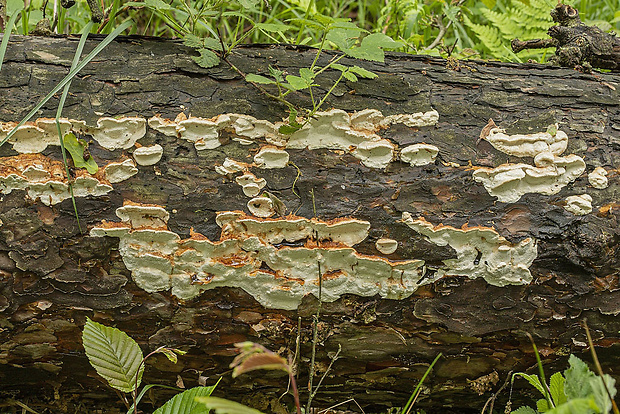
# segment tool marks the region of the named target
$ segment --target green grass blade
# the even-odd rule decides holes
[[[144,368],[143,361],[143,354],[137,343],[125,333],[118,329],[100,324],[87,319],[82,335],[83,345],[88,359],[99,375],[106,379],[111,387],[127,393],[132,392],[140,383]]]
[[[5,55],[8,45],[9,38],[16,20],[21,14],[21,8],[15,11],[11,17],[6,25],[3,36],[2,41],[0,44],[0,70],[1,70]]]
[[[19,127],[32,118],[42,106],[46,103],[69,82],[73,79],[73,77],[89,63],[110,43],[121,33],[134,23],[131,21],[126,21],[118,27],[98,45],[64,78],[18,123],[0,143],[0,147],[13,136]]]
[[[412,393],[407,403],[400,413],[405,414],[409,412],[414,402],[415,397],[417,396],[420,389],[423,383],[430,372],[439,359],[443,355],[440,353],[434,360],[428,368]]]
[[[64,142],[59,122],[69,89],[71,84],[71,79],[65,86],[58,106],[55,120],[58,133],[65,172],[67,178],[69,190],[79,231],[82,233],[78,212],[73,190],[73,184],[69,173]],[[88,35],[94,23],[91,19],[88,24],[85,26],[73,59],[70,71],[75,69],[79,63],[79,59],[82,54]]]

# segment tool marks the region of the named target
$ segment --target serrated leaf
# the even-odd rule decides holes
[[[587,364],[572,354],[569,358],[569,368],[564,371],[565,383],[564,382],[565,393],[568,400],[580,398],[585,398],[591,395],[592,391],[589,380],[595,376],[595,374],[589,370]]]
[[[518,408],[517,410],[511,411],[511,414],[537,414],[535,410],[529,407],[525,406]]]
[[[270,65],[268,68],[270,74],[276,81],[281,83],[284,82],[284,72],[280,70],[275,68]]]
[[[204,47],[213,50],[222,51],[222,45],[219,39],[211,38],[205,38],[203,39],[204,45]]]
[[[538,412],[542,413],[547,411],[552,407],[549,407],[548,402],[544,399],[540,399],[536,401],[536,407]]]
[[[262,412],[246,406],[239,403],[235,402],[225,399],[214,397],[196,397],[195,400],[200,403],[205,405],[209,409],[214,410],[216,414],[264,414]]]
[[[347,54],[355,44],[356,39],[359,34],[345,29],[333,29],[335,30],[330,30],[326,37],[326,40],[332,42],[340,50]]]
[[[78,140],[73,133],[68,133],[63,138],[63,143],[65,148],[69,153],[76,168],[84,168],[91,174],[95,174],[98,170],[98,166],[92,157],[86,152],[87,146],[83,140]],[[85,154],[87,154],[87,160],[83,159]]]
[[[380,62],[384,62],[384,48],[397,48],[402,46],[402,43],[394,41],[392,38],[382,33],[373,33],[363,38],[359,47],[349,50],[347,54],[360,59]]]
[[[612,408],[612,404],[607,393],[603,379],[599,376],[595,376],[588,381],[590,385],[595,404],[600,408],[602,413],[609,413]],[[610,376],[606,374],[604,376],[605,382],[610,393],[612,398],[614,398],[616,393],[615,383],[615,379]]]
[[[239,4],[245,9],[248,9],[255,8],[258,3],[261,0],[239,0]]]
[[[357,82],[358,80],[358,78],[354,74],[349,71],[343,71],[343,77],[348,80],[352,82]]]
[[[569,400],[565,403],[550,410],[545,412],[545,414],[592,414],[607,413],[600,410],[594,402],[594,398],[590,397],[591,398],[581,398]]]
[[[290,89],[295,90],[301,90],[305,89],[309,87],[309,84],[302,78],[298,76],[292,75],[286,75],[286,80],[290,86]]]
[[[210,68],[216,66],[220,63],[220,59],[212,50],[204,48],[205,49],[199,49],[200,57],[193,56],[192,59],[200,66],[204,68]]]
[[[247,74],[245,78],[247,80],[245,81],[261,84],[274,84],[277,83],[273,80],[263,76],[254,74]]]
[[[350,66],[350,71],[361,77],[370,79],[374,79],[378,77],[378,75],[370,71],[365,69],[358,66],[352,66],[351,68]]]
[[[258,29],[268,32],[284,32],[291,29],[292,27],[288,25],[280,23],[258,23],[254,26]]]
[[[82,335],[83,344],[87,356],[91,364],[100,375],[114,388],[127,393],[131,392],[140,384],[144,368],[142,351],[136,342],[121,330],[94,322],[87,318]]]
[[[191,34],[186,34],[184,37],[183,41],[184,45],[185,45],[192,48],[199,49],[204,47],[203,39],[195,35]]]
[[[544,396],[546,395],[545,391],[542,385],[538,376],[536,375],[531,375],[523,373],[516,373],[515,375],[521,376],[521,377],[525,379],[533,386]]]
[[[196,402],[196,397],[209,397],[215,388],[213,385],[208,387],[195,387],[187,390],[173,397],[161,407],[155,410],[153,414],[206,414],[210,411],[205,405],[197,401]]]
[[[310,84],[312,83],[315,77],[315,75],[314,71],[309,68],[302,68],[299,70],[300,76],[300,77]]]
[[[564,389],[564,383],[565,381],[563,376],[560,372],[556,372],[550,377],[549,386],[549,390],[551,394],[551,398],[556,406],[560,405],[566,402],[566,395]]]
[[[174,10],[174,8],[164,1],[162,0],[145,0],[145,4],[148,8],[156,11],[169,10]]]

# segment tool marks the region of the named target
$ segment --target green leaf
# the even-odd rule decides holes
[[[284,82],[284,72],[275,68],[270,65],[268,68],[270,74],[277,82],[282,83]]]
[[[287,89],[297,90],[301,90],[305,89],[309,87],[309,84],[302,78],[298,76],[291,75],[287,75],[289,76],[286,76],[286,81],[287,81],[290,88],[286,85],[282,85],[286,87],[287,87]]]
[[[358,78],[354,74],[347,70],[343,72],[343,77],[348,80],[352,82],[357,82],[358,80]]]
[[[263,76],[254,74],[247,74],[245,78],[247,82],[252,82],[260,84],[274,84],[277,83],[273,80]]]
[[[546,395],[545,391],[542,385],[538,376],[536,375],[531,375],[523,373],[517,373],[513,375],[517,375],[520,376],[525,379],[533,386],[544,396]]]
[[[203,39],[195,35],[191,34],[186,34],[184,37],[183,42],[186,46],[197,49],[200,49],[204,47]]]
[[[280,23],[258,23],[254,26],[261,30],[268,32],[284,32],[291,29],[292,27],[288,25]]]
[[[186,353],[183,351],[178,350],[170,348],[160,347],[153,352],[156,353],[161,353],[165,355],[170,361],[176,364],[178,361],[177,352],[180,356]]]
[[[511,414],[537,414],[535,410],[529,407],[525,406],[518,408],[517,410],[511,411]]]
[[[142,351],[136,342],[121,330],[94,322],[87,318],[82,335],[83,343],[87,357],[97,373],[107,380],[112,387],[126,393],[132,392],[136,386],[140,384],[144,368]]]
[[[216,414],[264,414],[262,412],[246,406],[229,400],[215,397],[195,397],[196,401],[203,404],[208,408],[214,410]]]
[[[211,38],[205,38],[203,39],[204,45],[204,47],[209,49],[218,51],[222,51],[222,45],[219,39]]]
[[[545,414],[593,414],[606,413],[605,411],[601,411],[594,402],[594,398],[590,397],[591,398],[584,398],[572,399],[563,404],[545,412]]]
[[[346,54],[347,54],[354,45],[357,37],[360,33],[355,33],[349,30],[341,29],[336,29],[329,31],[325,39],[331,42],[336,45],[337,48]]]
[[[220,59],[212,50],[204,48],[205,49],[199,49],[200,57],[193,56],[192,59],[200,66],[204,68],[210,68],[216,66],[220,63]]]
[[[594,399],[595,404],[601,409],[601,412],[606,413],[610,412],[612,408],[612,404],[607,393],[603,379],[604,378],[605,382],[610,393],[612,398],[616,396],[615,379],[610,376],[605,374],[603,378],[599,376],[594,377],[590,378],[589,382],[592,392]]]
[[[300,76],[301,78],[305,80],[308,84],[312,84],[313,80],[314,82],[315,75],[314,71],[308,68],[302,68],[299,70]]]
[[[596,375],[588,368],[587,364],[572,354],[569,358],[569,368],[564,372],[565,382],[564,386],[565,388],[565,393],[568,400],[580,398],[586,398],[592,394],[592,389],[589,380]]]
[[[92,157],[86,150],[88,145],[82,140],[78,140],[73,133],[68,133],[63,138],[63,143],[65,148],[71,156],[75,167],[78,168],[84,168],[91,174],[95,174],[98,170],[98,166]],[[86,161],[84,158],[87,154]]]
[[[565,380],[563,376],[560,372],[556,372],[551,376],[549,388],[551,395],[553,401],[556,406],[560,405],[566,402],[567,398],[564,389],[564,384]]]
[[[536,401],[536,407],[538,412],[543,413],[547,411],[553,407],[549,407],[548,403],[546,399],[540,399]]]
[[[281,125],[278,130],[281,134],[290,135],[294,133],[300,129],[301,127],[302,126],[286,125]]]
[[[255,8],[258,3],[261,0],[239,0],[239,4],[245,9],[250,9]]]
[[[210,411],[205,405],[197,401],[196,402],[196,397],[206,397],[210,396],[216,386],[210,386],[208,387],[195,387],[187,390],[173,397],[161,407],[155,410],[153,414],[206,414]]]
[[[380,62],[384,62],[384,55],[383,48],[397,48],[402,46],[402,43],[394,41],[392,38],[382,33],[373,33],[363,38],[360,46],[349,50],[347,54],[360,59]]]
[[[370,79],[374,79],[378,77],[378,75],[372,72],[358,66],[351,66],[349,70],[357,75],[361,77]]]

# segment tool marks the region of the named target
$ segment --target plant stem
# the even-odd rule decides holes
[[[597,356],[594,346],[589,328],[587,324],[587,320],[584,318],[583,322],[588,342],[594,363],[599,375],[601,378],[605,389],[608,396],[611,402],[614,414],[618,414],[620,413],[617,405],[612,397],[606,382],[603,371]]]

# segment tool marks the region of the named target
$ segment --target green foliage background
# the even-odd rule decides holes
[[[124,0],[102,0],[103,6],[113,19],[93,28],[92,32],[109,33],[124,21],[132,18],[136,23],[127,34],[136,34],[167,37],[184,37],[189,34],[230,45],[242,43],[287,43],[319,46],[322,39],[322,31],[311,23],[324,16],[348,19],[370,33],[383,33],[402,43],[400,51],[465,58],[469,57],[519,62],[531,59],[543,62],[552,50],[528,50],[515,55],[510,49],[510,39],[517,37],[521,39],[546,38],[546,31],[553,23],[548,13],[558,3],[554,0],[467,0],[435,1],[397,0],[374,1],[366,0],[148,0],[131,2]],[[91,18],[86,0],[78,0],[76,5],[66,10],[60,7],[59,0],[30,0],[15,31],[27,35],[44,16],[57,21],[56,31],[64,34],[79,33]],[[582,0],[568,2],[578,9],[586,24],[595,24],[607,31],[620,31],[620,8],[617,0]],[[24,5],[24,0],[8,0],[8,15]],[[437,43],[437,37],[441,32],[446,32]],[[258,25],[260,30],[250,30]]]

